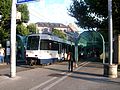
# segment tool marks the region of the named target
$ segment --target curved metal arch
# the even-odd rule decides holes
[[[92,42],[89,40],[94,40],[95,37],[97,41],[102,41],[103,55],[103,65],[105,62],[105,43],[104,38],[101,33],[94,31],[85,31],[79,35],[78,39],[76,44],[78,45],[80,43],[80,39],[82,43],[83,42],[84,44],[86,40],[86,43],[87,42]],[[82,38],[84,41],[85,40],[84,42],[83,40],[82,42]],[[99,44],[98,43],[98,45],[99,45]]]

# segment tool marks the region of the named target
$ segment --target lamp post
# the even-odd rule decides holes
[[[113,53],[113,30],[112,17],[112,0],[108,0],[108,14],[109,26],[108,24],[109,30],[109,40],[110,44],[109,42],[110,45],[109,50],[110,48],[109,57],[110,61],[109,64],[112,65]]]
[[[109,77],[112,78],[117,78],[118,74],[117,76],[117,64],[113,64],[112,60],[113,62],[113,30],[112,17],[112,0],[108,0],[108,19],[109,23],[108,21],[109,33],[109,64],[105,64],[104,67],[104,75]]]

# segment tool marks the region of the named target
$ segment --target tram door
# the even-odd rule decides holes
[[[58,49],[59,58],[58,58],[60,62],[62,59],[61,55],[62,53],[62,45],[63,44],[59,43],[59,51]]]

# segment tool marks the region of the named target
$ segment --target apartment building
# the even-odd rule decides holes
[[[61,23],[57,23],[43,22],[38,22],[37,21],[36,26],[38,30],[37,33],[46,33],[51,34],[53,29],[61,30],[61,31],[67,35],[67,38],[71,39],[72,38],[73,39],[74,37],[75,39],[78,34],[76,31],[77,29],[71,24],[67,25],[67,26]]]
[[[65,25],[61,23],[56,23],[42,22],[38,22],[37,21],[36,26],[38,30],[38,33],[51,32],[52,32],[53,27],[55,29],[61,30],[63,32],[73,32],[73,31],[70,27]]]

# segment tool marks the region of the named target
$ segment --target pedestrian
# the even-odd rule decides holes
[[[4,48],[0,47],[0,62],[4,63]]]
[[[70,53],[69,51],[67,55],[68,65],[68,71],[71,71],[72,73],[73,69],[73,59],[71,51]]]

